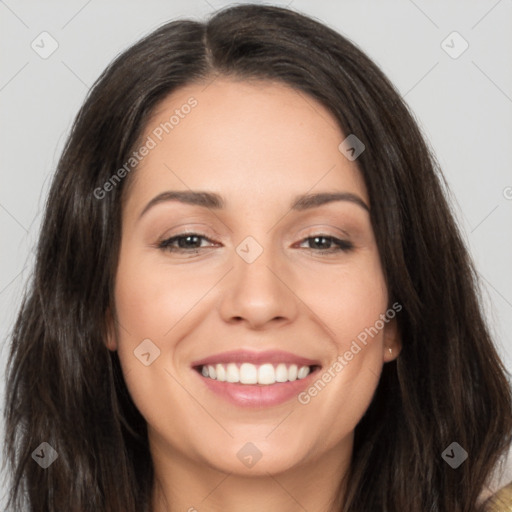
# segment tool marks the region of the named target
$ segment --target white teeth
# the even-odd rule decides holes
[[[275,378],[277,382],[284,382],[288,381],[288,371],[286,367],[286,365],[281,363],[280,365],[279,363],[276,369]]]
[[[216,380],[221,381],[226,381],[226,371],[223,365],[219,364],[217,364],[216,367],[216,371],[217,377],[216,375]]]
[[[240,367],[240,383],[245,384],[256,384],[258,380],[258,372],[256,366],[252,364],[248,363],[243,363]]]
[[[275,383],[275,372],[274,368],[272,364],[264,364],[259,367],[258,372],[258,384],[267,385]]]
[[[240,381],[240,376],[238,368],[236,364],[232,363],[231,363],[227,365],[226,374],[226,378],[227,382],[235,383]]]
[[[222,364],[203,366],[201,370],[202,376],[223,382],[247,384],[252,384],[269,385],[277,383],[281,383],[305,378],[311,371],[309,366],[298,367],[296,364],[288,365],[281,363],[275,366],[269,363],[266,363],[258,366],[250,363],[243,363],[239,365],[235,363],[230,363],[226,365]]]
[[[301,379],[307,376],[309,373],[310,372],[309,367],[305,366],[302,366],[298,371],[297,378],[300,379]]]

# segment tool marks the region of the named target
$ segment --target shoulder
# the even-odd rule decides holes
[[[484,508],[485,512],[512,512],[512,482],[507,485],[496,492],[486,499]]]

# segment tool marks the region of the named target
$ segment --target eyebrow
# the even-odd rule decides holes
[[[225,208],[225,202],[221,195],[216,193],[199,191],[167,191],[158,195],[151,199],[139,215],[139,219],[150,209],[156,205],[164,202],[173,201],[177,201],[185,204],[194,205],[206,208],[218,210]],[[349,192],[322,192],[324,193],[306,194],[296,196],[293,200],[290,206],[290,210],[301,211],[314,208],[337,201],[346,201],[357,205],[369,212],[370,210],[366,203],[357,195]]]

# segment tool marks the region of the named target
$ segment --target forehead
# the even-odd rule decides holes
[[[225,196],[248,193],[253,197],[270,201],[280,197],[333,189],[357,193],[368,202],[363,180],[355,162],[347,160],[338,147],[345,137],[331,113],[313,98],[284,84],[266,81],[244,81],[218,77],[211,82],[187,85],[172,93],[159,104],[144,129],[143,141],[151,141],[152,148],[141,161],[135,173],[133,194],[142,198],[169,189],[197,189],[217,191]]]

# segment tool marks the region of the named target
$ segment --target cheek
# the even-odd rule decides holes
[[[201,298],[209,287],[209,281],[190,271],[185,273],[178,267],[169,268],[161,264],[150,264],[142,258],[132,257],[120,262],[115,292],[116,296],[116,308],[120,322],[134,336],[142,339],[154,337],[160,339],[166,335],[180,319],[186,315]]]
[[[343,313],[352,312],[352,317],[348,316],[345,322],[341,322],[337,325],[335,348],[337,355],[319,372],[317,377],[305,391],[298,396],[298,401],[304,408],[304,417],[309,429],[324,433],[318,440],[324,449],[332,449],[340,440],[353,431],[370,405],[379,381],[383,363],[382,352],[383,330],[372,331],[363,325],[373,326],[382,310],[373,309],[376,315],[361,311],[352,304]]]
[[[299,401],[313,412],[308,417],[314,422],[318,422],[318,428],[332,427],[333,432],[350,431],[364,414],[372,398],[378,383],[383,363],[382,353],[385,328],[381,315],[385,315],[388,303],[387,289],[378,259],[369,255],[368,259],[362,260],[357,269],[353,267],[323,276],[318,275],[314,287],[309,292],[308,304],[314,312],[318,312],[326,330],[330,333],[333,346],[331,351],[334,355],[327,367],[322,369],[313,385],[305,391]]]
[[[325,328],[335,342],[338,353],[349,350],[351,342],[360,335],[364,339],[364,333],[373,327],[387,308],[388,302],[387,288],[378,258],[372,253],[368,252],[355,263],[338,269],[328,269],[322,273],[318,272],[314,275],[300,281],[301,287],[297,294],[323,322]]]
[[[171,338],[165,337],[182,315],[183,303],[173,286],[168,286],[161,278],[157,279],[159,272],[136,264],[128,265],[129,261],[122,261],[119,266],[116,288],[116,310],[119,321],[117,349],[125,382],[132,400],[141,414],[150,425],[162,422],[170,426],[174,424],[169,403],[179,403],[180,399],[186,404],[186,396],[175,396],[177,388],[169,372],[169,359],[174,349]]]
[[[119,263],[115,288],[116,310],[119,322],[117,348],[126,384],[133,401],[149,424],[166,424],[168,429],[173,424],[178,409],[183,408],[180,414],[188,414],[186,405],[190,403],[190,397],[176,382],[173,378],[176,369],[173,365],[182,331],[190,327],[190,313],[218,277],[211,276],[200,275],[175,266],[171,269],[165,264],[150,262],[137,252],[122,254]],[[174,413],[169,411],[169,403],[173,403]],[[150,357],[143,357],[148,352]]]

